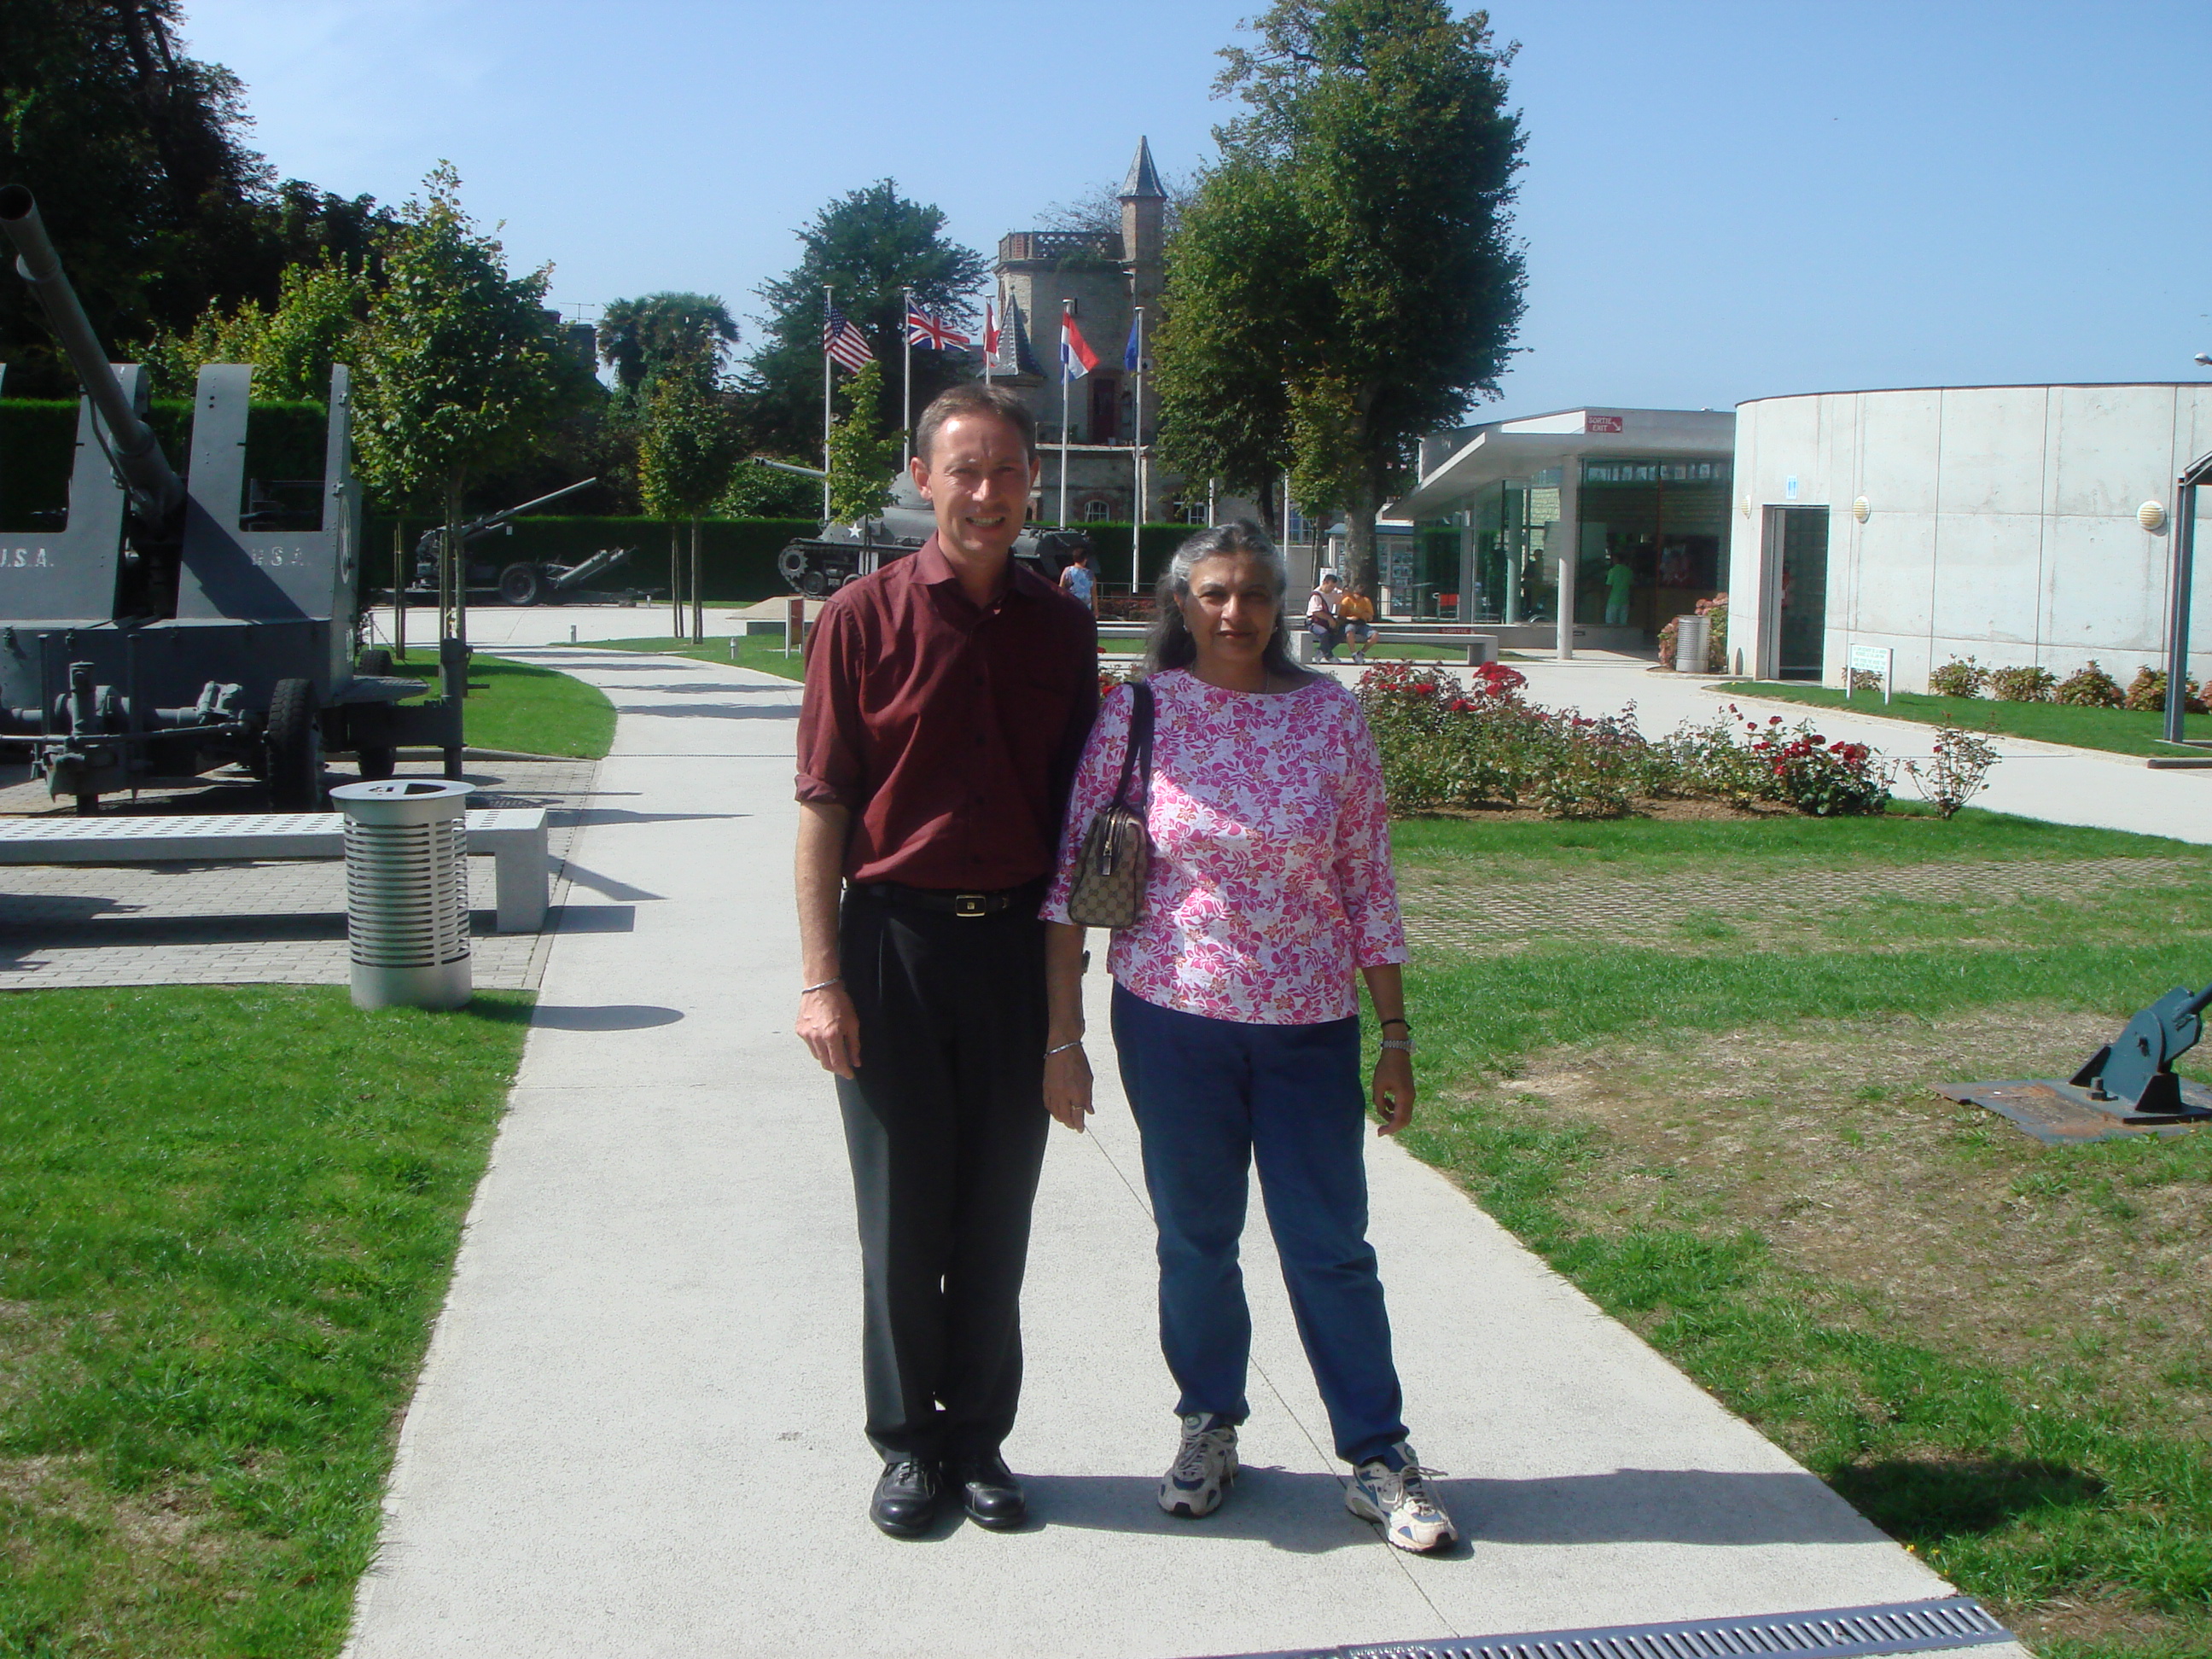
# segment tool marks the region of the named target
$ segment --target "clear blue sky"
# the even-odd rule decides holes
[[[2101,0],[2098,5],[1888,0],[1518,0],[1492,10],[1498,36],[1522,43],[1510,80],[1529,137],[1516,223],[1529,246],[1529,305],[1514,370],[1482,418],[1587,403],[1718,408],[1759,395],[1885,385],[2197,379],[2196,350],[2212,350],[2212,209],[2197,184],[2212,149],[2212,8],[2197,0]],[[1122,0],[1113,5],[681,0],[186,0],[191,47],[245,78],[260,146],[281,171],[344,193],[402,198],[441,156],[459,165],[471,211],[500,221],[515,264],[555,263],[553,298],[570,306],[665,288],[718,292],[744,318],[757,283],[795,261],[792,229],[836,194],[884,176],[948,212],[951,234],[981,250],[1093,183],[1118,180],[1141,131],[1165,170],[1185,172],[1209,154],[1214,55],[1257,0]]]

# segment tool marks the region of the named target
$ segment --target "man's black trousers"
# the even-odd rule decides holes
[[[863,1354],[868,1437],[887,1459],[953,1457],[995,1451],[1015,1421],[1022,1372],[1018,1304],[1034,1200],[1048,1121],[1042,1103],[1042,1052],[1047,1026],[1042,924],[1031,902],[983,918],[924,910],[848,890],[841,917],[841,970],[858,1016],[861,1062],[854,1080],[839,1079],[838,1090],[855,1189],[865,1287]]]

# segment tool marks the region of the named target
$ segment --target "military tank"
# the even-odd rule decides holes
[[[936,528],[933,514],[908,473],[900,472],[888,483],[891,501],[880,514],[850,524],[824,523],[814,537],[794,538],[778,555],[778,571],[793,591],[810,598],[823,598],[855,577],[869,574],[919,549]],[[1012,556],[1055,582],[1078,546],[1089,547],[1089,538],[1077,529],[1040,530],[1027,528],[1013,544]],[[781,470],[820,478],[819,471],[768,461]]]
[[[101,795],[241,763],[264,781],[280,811],[319,807],[325,751],[351,750],[364,777],[389,776],[400,744],[422,743],[442,750],[447,776],[459,775],[466,648],[459,640],[441,641],[441,698],[402,705],[423,689],[421,680],[356,669],[356,559],[362,500],[350,473],[349,372],[335,367],[329,384],[323,477],[313,483],[312,512],[270,514],[249,498],[244,472],[252,370],[249,365],[208,364],[198,374],[187,470],[180,478],[147,422],[149,385],[143,365],[111,365],[65,276],[27,188],[0,186],[0,228],[83,386],[63,524],[0,535],[0,754],[27,756],[54,798],[71,797],[79,814],[96,812]]]

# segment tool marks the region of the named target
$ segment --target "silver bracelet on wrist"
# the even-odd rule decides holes
[[[1396,1050],[1410,1054],[1415,1051],[1415,1042],[1410,1036],[1403,1039],[1382,1038],[1378,1040],[1378,1048],[1384,1050]]]
[[[800,995],[804,995],[842,983],[842,975],[813,984],[802,987]]]
[[[1045,1057],[1049,1057],[1082,1046],[1084,1039],[1079,1036],[1074,1040],[1054,1048],[1048,1048],[1045,1052]]]

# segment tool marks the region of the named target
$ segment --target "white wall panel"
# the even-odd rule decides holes
[[[1953,388],[1942,393],[1939,475],[1940,509],[1944,514],[2039,514],[2045,507],[2042,485],[2048,388],[2038,387]]]
[[[1982,639],[2011,647],[2014,661],[2032,660],[2038,644],[2040,604],[2039,567],[2044,519],[2037,513],[1972,513],[1947,511],[1936,516],[1931,632],[1936,636]]]

